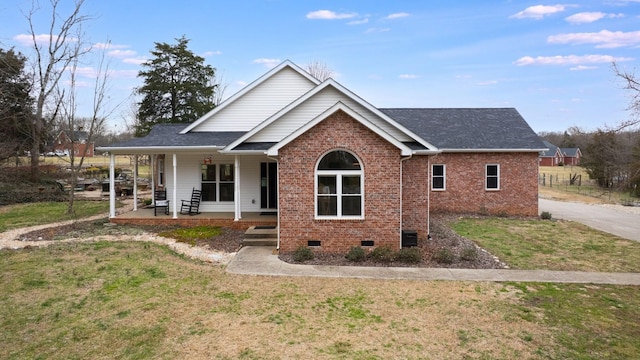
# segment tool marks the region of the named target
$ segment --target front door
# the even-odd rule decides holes
[[[273,162],[262,162],[261,165],[261,209],[277,209],[277,163]]]

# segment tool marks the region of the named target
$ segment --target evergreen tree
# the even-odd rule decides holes
[[[33,109],[34,101],[30,94],[32,86],[28,75],[25,71],[26,58],[20,53],[16,53],[13,49],[6,51],[0,48],[0,132],[4,136],[0,146],[0,161],[5,160],[22,152],[29,149],[31,144],[29,127],[33,114]]]
[[[177,39],[177,44],[155,43],[155,50],[151,52],[153,58],[143,64],[144,70],[140,71],[139,76],[143,78],[145,84],[136,91],[143,97],[139,104],[135,133],[136,137],[145,136],[155,124],[164,123],[191,123],[215,107],[214,96],[218,86],[213,83],[215,76],[215,69],[209,65],[204,65],[204,58],[196,55],[187,48],[189,40],[184,37]]]

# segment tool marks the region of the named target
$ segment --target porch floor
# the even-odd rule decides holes
[[[176,219],[173,218],[173,213],[171,212],[167,215],[160,211],[154,216],[154,208],[139,208],[135,211],[130,211],[117,215],[109,220],[113,223],[124,224],[159,225],[178,224],[182,226],[196,226],[201,225],[224,226],[245,230],[253,226],[277,226],[277,215],[263,215],[259,212],[243,212],[240,220],[234,221],[234,212],[205,212],[195,215],[188,215],[178,214]]]

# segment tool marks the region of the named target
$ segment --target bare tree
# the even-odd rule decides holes
[[[326,63],[315,60],[305,65],[305,70],[311,75],[315,78],[320,81],[324,81],[335,76],[335,73]]]
[[[630,71],[625,69],[621,69],[614,61],[612,67],[617,77],[622,80],[624,89],[632,91],[630,103],[628,108],[632,113],[632,118],[622,122],[613,130],[618,131],[640,124],[640,79],[637,78],[635,74],[635,70]]]
[[[29,24],[29,31],[35,53],[34,66],[34,81],[36,104],[34,120],[30,123],[32,140],[31,159],[31,177],[33,182],[38,182],[40,178],[39,163],[40,146],[46,133],[48,126],[45,119],[44,110],[54,91],[57,87],[64,72],[71,63],[89,50],[80,47],[81,51],[77,51],[83,39],[82,25],[91,18],[80,13],[84,0],[76,0],[70,15],[63,17],[59,12],[60,0],[49,0],[50,8],[50,21],[47,35],[38,34],[35,25],[35,16],[41,9],[38,1],[34,0],[31,9],[25,16]],[[59,108],[59,103],[50,104],[54,110]]]
[[[228,86],[228,83],[223,83],[224,79],[224,75],[217,70],[211,82],[211,84],[216,86],[216,90],[213,96],[213,102],[216,107],[224,100],[224,94]]]
[[[80,43],[76,43],[73,59],[67,70],[69,75],[69,84],[66,88],[60,82],[56,90],[56,102],[60,104],[60,116],[61,126],[69,130],[71,141],[69,155],[70,168],[69,177],[70,188],[67,212],[73,214],[74,196],[74,190],[77,184],[78,176],[81,170],[88,151],[88,146],[77,146],[79,139],[75,134],[78,130],[86,131],[88,136],[84,141],[88,144],[93,142],[97,135],[104,132],[105,122],[115,111],[116,107],[110,107],[107,103],[107,95],[110,83],[109,72],[109,64],[105,62],[106,50],[102,50],[95,71],[95,80],[93,86],[91,113],[89,117],[77,117],[77,71],[79,62],[81,58],[81,52],[85,51]]]

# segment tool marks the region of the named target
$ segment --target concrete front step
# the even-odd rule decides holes
[[[243,246],[277,246],[278,229],[274,226],[271,227],[267,226],[251,226],[245,233],[243,242]]]
[[[273,226],[274,227],[268,226],[253,226],[246,230],[244,237],[245,239],[268,238],[277,239],[278,231],[277,227]]]
[[[243,246],[273,246],[273,247],[277,246],[277,239],[271,238],[245,238],[243,241]]]

